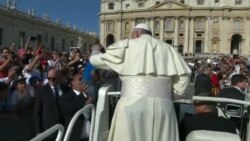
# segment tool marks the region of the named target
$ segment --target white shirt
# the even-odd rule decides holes
[[[0,78],[0,82],[2,82],[6,83],[9,79],[10,78],[6,77],[4,78]]]
[[[77,95],[81,94],[79,91],[75,90],[73,90],[76,95],[79,96]],[[84,93],[82,93],[85,98],[87,98],[87,95]]]
[[[62,96],[63,93],[60,87],[61,86],[57,86],[59,96]],[[54,94],[55,96],[55,87],[54,86],[50,86]]]
[[[25,66],[23,70],[22,71],[23,74],[26,79],[27,77],[26,82],[26,84],[30,84],[29,81],[30,77],[33,76],[40,76],[40,71],[38,69],[34,68],[29,72],[27,71],[28,67],[29,66]]]

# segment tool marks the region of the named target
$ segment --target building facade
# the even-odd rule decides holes
[[[150,25],[154,37],[172,45],[182,54],[189,53],[193,54],[204,53],[215,53],[232,54],[236,49],[239,54],[246,55],[250,54],[250,30],[247,28],[250,27],[250,0],[101,0],[100,25],[100,40],[102,44],[107,46],[114,42],[125,38],[129,38],[131,32],[133,28],[137,23],[144,22]]]
[[[45,44],[47,50],[52,50],[56,50],[55,49],[63,51],[69,51],[69,47],[75,47],[81,44],[80,46],[85,54],[89,50],[91,46],[97,42],[97,37],[86,32],[82,32],[75,28],[71,28],[67,22],[67,26],[62,25],[58,20],[55,22],[50,21],[48,15],[45,16],[45,18],[40,18],[31,13],[26,13],[19,11],[15,9],[11,9],[0,5],[0,46],[10,46],[12,42],[16,42],[16,49],[21,48],[19,47],[24,47],[27,40],[30,36],[34,36],[40,41]],[[80,43],[78,42],[81,38]]]

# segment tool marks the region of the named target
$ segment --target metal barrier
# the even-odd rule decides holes
[[[70,137],[72,130],[75,124],[75,123],[79,117],[81,115],[85,113],[86,111],[87,113],[89,109],[92,109],[91,124],[90,132],[89,141],[93,141],[94,123],[95,125],[95,106],[91,104],[88,105],[77,111],[73,117],[70,122],[67,130],[63,141],[68,141]]]
[[[34,138],[29,141],[41,141],[53,134],[55,131],[59,130],[58,133],[56,140],[57,141],[61,141],[63,136],[64,130],[64,129],[63,125],[59,124],[57,124],[53,126],[52,127],[42,133],[38,135]]]
[[[108,139],[109,125],[109,99],[110,101],[109,96],[117,96],[121,95],[121,92],[119,91],[113,92],[115,91],[111,91],[112,89],[112,85],[108,85],[104,86],[99,89],[97,106],[96,109],[95,127],[94,134],[94,141],[106,141],[107,137]],[[192,100],[178,100],[174,102],[181,103],[192,103]]]
[[[107,138],[109,130],[109,100],[108,96],[111,95],[115,96],[116,95],[120,95],[120,92],[110,92],[112,89],[112,85],[107,85],[105,86],[104,86],[99,89],[98,100],[96,109],[97,109],[96,113],[95,126],[94,137],[94,141],[101,141],[106,139],[102,139],[104,138]],[[104,133],[106,133],[106,137],[103,136],[105,136]]]
[[[99,89],[99,94],[96,110],[95,126],[94,133],[93,137],[94,141],[106,141],[107,137],[108,139],[109,129],[109,96],[118,96],[122,93],[120,92],[111,92],[112,88],[111,84],[106,86],[104,86]],[[192,104],[194,100],[195,101],[204,101],[223,102],[230,103],[241,104],[246,106],[250,106],[250,102],[238,100],[231,99],[225,98],[219,98],[199,96],[194,96],[192,100],[184,100],[182,99],[174,101],[176,103],[181,103]],[[247,139],[245,140],[250,141],[250,122],[248,122],[247,137]]]
[[[246,101],[231,99],[227,98],[213,97],[197,96],[193,96],[192,100],[193,99],[195,101],[209,101],[214,102],[229,103],[239,104],[241,105],[250,106],[250,102]]]

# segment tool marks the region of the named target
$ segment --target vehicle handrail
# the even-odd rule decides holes
[[[55,131],[59,130],[57,136],[56,141],[61,141],[63,136],[64,130],[64,128],[62,124],[57,124],[53,126],[42,133],[38,135],[29,141],[41,141],[53,134]]]
[[[89,141],[93,141],[93,133],[94,129],[95,117],[95,106],[92,104],[88,104],[90,105],[87,105],[81,109],[77,111],[71,120],[68,127],[65,135],[63,141],[68,141],[70,137],[72,130],[77,120],[80,116],[81,115],[85,113],[83,112],[87,112],[90,108],[92,111],[91,122],[90,133],[89,137]]]
[[[101,139],[101,134],[104,130],[105,131],[109,130],[109,98],[106,96],[111,95],[116,95],[120,93],[114,92],[115,93],[109,91],[112,89],[112,85],[107,85],[100,88],[98,94],[98,99],[96,109],[97,109],[96,112],[95,126],[94,137],[94,141],[100,141]]]
[[[108,92],[107,94],[113,96],[117,95],[121,95],[121,92],[119,91],[110,91],[112,92]]]
[[[240,105],[250,106],[250,102],[246,101],[239,100],[227,98],[215,97],[199,96],[193,96],[192,100],[193,99],[195,101],[209,101],[214,102],[227,103],[242,104]]]

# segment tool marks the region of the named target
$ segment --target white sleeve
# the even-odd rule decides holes
[[[0,82],[6,83],[8,81],[8,77],[4,77],[6,78],[0,78]]]
[[[182,74],[184,75],[176,76],[178,75],[174,76],[173,81],[174,94],[180,95],[184,95],[185,92],[187,87],[188,87],[189,83],[189,74]]]
[[[90,57],[90,63],[96,67],[102,69],[110,69],[105,63],[102,59],[102,55],[104,54],[97,54]]]

